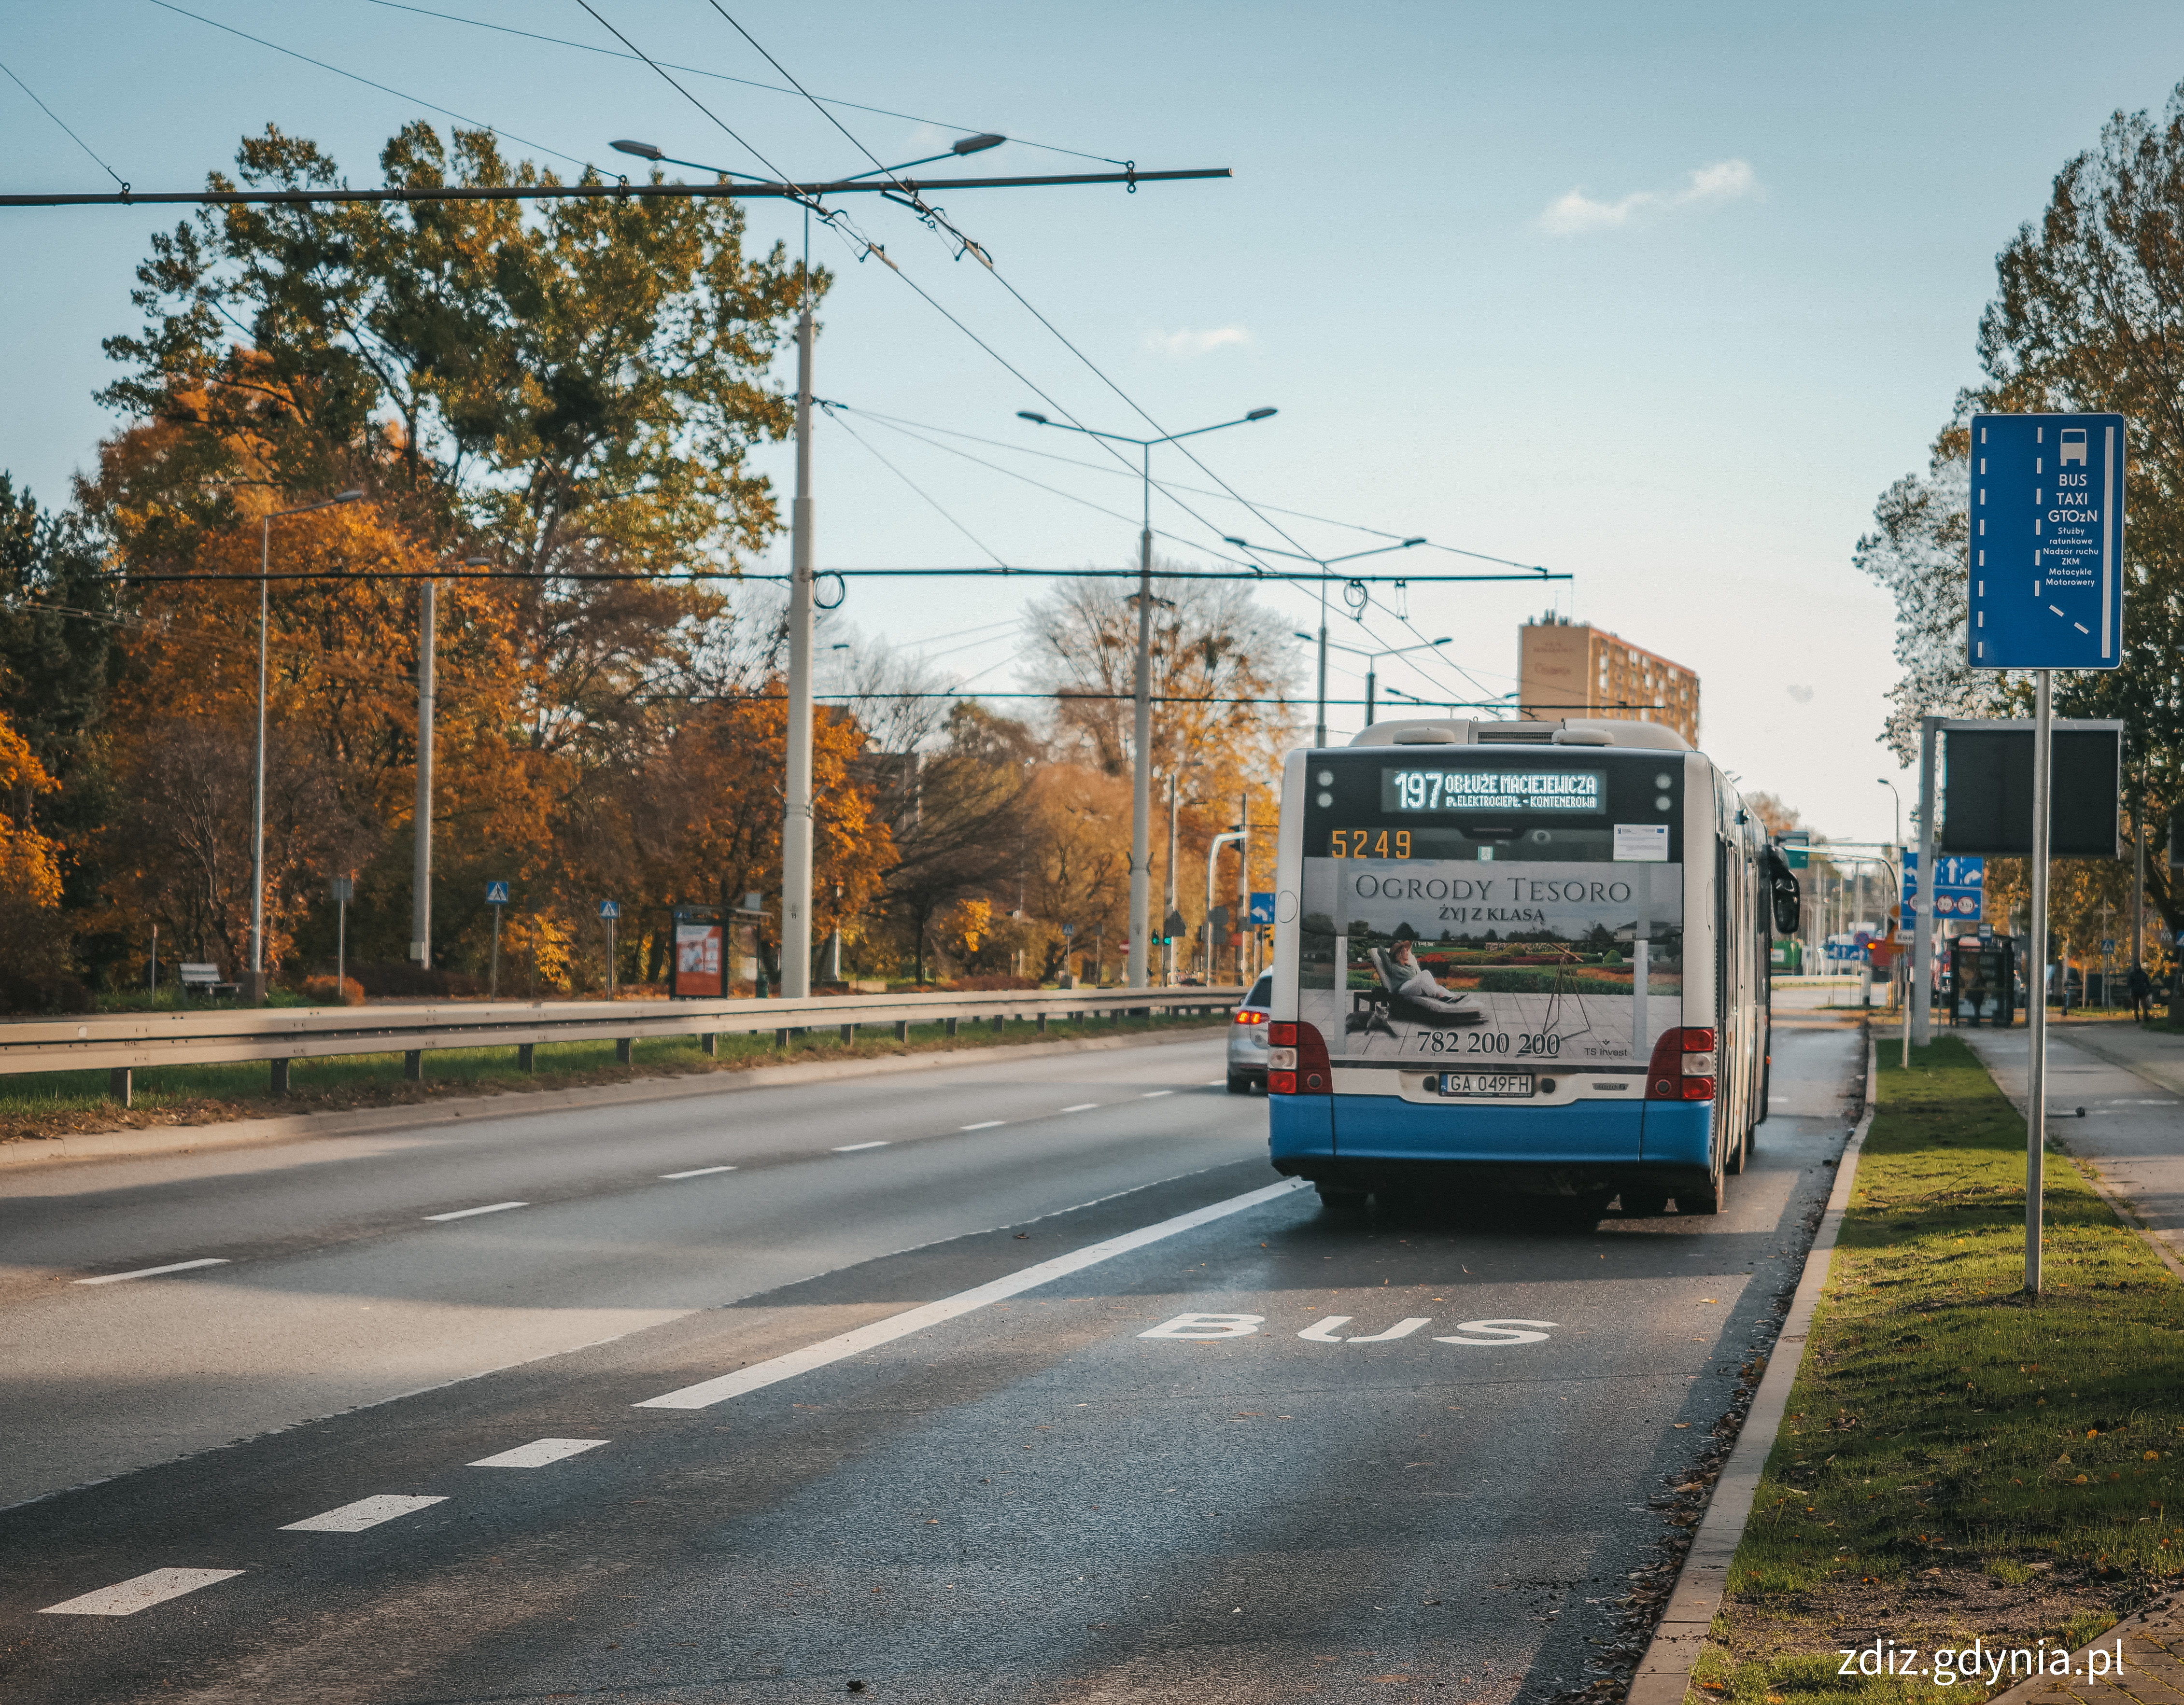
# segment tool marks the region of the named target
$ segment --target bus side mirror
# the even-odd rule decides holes
[[[1798,880],[1779,850],[1770,846],[1765,850],[1775,931],[1788,937],[1797,934],[1801,926],[1802,899]]]

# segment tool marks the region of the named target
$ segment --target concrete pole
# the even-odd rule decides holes
[[[1151,778],[1150,638],[1152,535],[1150,525],[1150,447],[1144,446],[1144,520],[1140,540],[1140,579],[1138,597],[1138,633],[1134,678],[1133,803],[1129,908],[1129,937],[1123,983],[1133,989],[1148,986],[1150,919],[1150,825]]]
[[[1919,780],[1919,816],[1918,862],[1920,896],[1914,932],[1911,997],[1911,1041],[1924,1047],[1930,1041],[1933,939],[1938,918],[1936,897],[1939,885],[1935,848],[1936,743],[1941,719],[1930,716],[1922,719]]]
[[[2146,792],[2142,775],[2135,818],[2135,864],[2131,941],[2131,965],[2135,970],[2142,967],[2145,892],[2147,825],[2146,819]]]
[[[2032,808],[2033,816],[2027,975],[2029,1037],[2025,1267],[2025,1290],[2036,1298],[2042,1290],[2042,1234],[2047,1036],[2045,987],[2048,925],[2052,754],[2052,670],[2037,671]],[[2063,983],[2067,999],[2067,965]]]
[[[1320,595],[1321,608],[1318,635],[1315,749],[1324,749],[1327,745],[1327,712],[1328,636],[1325,571],[1323,567]]]
[[[805,997],[811,993],[813,855],[813,548],[811,442],[814,321],[807,304],[799,319],[796,416],[796,488],[792,513],[792,575],[789,607],[786,800],[783,841],[782,993],[786,997]]]
[[[249,993],[253,1006],[262,1006],[265,997],[263,958],[265,880],[264,841],[266,752],[268,625],[270,616],[270,514],[261,519],[261,575],[257,662],[257,709],[254,769]]]
[[[1250,793],[1247,786],[1241,797],[1239,849],[1240,856],[1234,928],[1240,943],[1256,944],[1256,932],[1250,925],[1249,904],[1251,883],[1249,866],[1251,847]],[[1246,957],[1256,958],[1241,944],[1236,952],[1239,981],[1249,986],[1251,973]]]
[[[1175,911],[1177,897],[1175,864],[1177,856],[1178,817],[1180,768],[1172,771],[1167,849],[1164,878],[1164,907],[1162,923],[1163,942],[1162,961],[1162,986],[1172,986],[1174,980],[1174,945],[1167,926],[1167,919]]]
[[[435,677],[436,582],[428,579],[421,583],[419,651],[413,896],[413,919],[410,957],[421,967],[429,967],[431,958],[431,898]]]

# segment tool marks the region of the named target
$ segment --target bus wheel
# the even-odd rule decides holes
[[[1717,1173],[1708,1185],[1690,1191],[1680,1191],[1676,1194],[1679,1214],[1708,1216],[1722,1213],[1725,1201],[1725,1179]]]
[[[1363,1190],[1336,1186],[1323,1183],[1316,1183],[1314,1187],[1323,1209],[1331,1213],[1352,1214],[1362,1213],[1368,1205],[1368,1193]]]

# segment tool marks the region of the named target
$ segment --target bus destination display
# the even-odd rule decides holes
[[[1483,812],[1597,814],[1604,810],[1604,772],[1595,770],[1516,771],[1384,768],[1382,772],[1382,808],[1386,811],[1428,813]]]

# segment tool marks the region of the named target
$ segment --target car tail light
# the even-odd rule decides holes
[[[1239,1009],[1235,1014],[1234,1022],[1238,1025],[1264,1025],[1269,1021],[1267,1013],[1246,1008]]]
[[[1269,1024],[1268,1093],[1320,1095],[1331,1094],[1331,1066],[1324,1041],[1315,1027],[1306,1023],[1285,1021]]]
[[[1713,1027],[1683,1027],[1667,1030],[1657,1041],[1649,1066],[1646,1099],[1675,1101],[1711,1101],[1716,1097],[1718,1069],[1717,1034]]]

